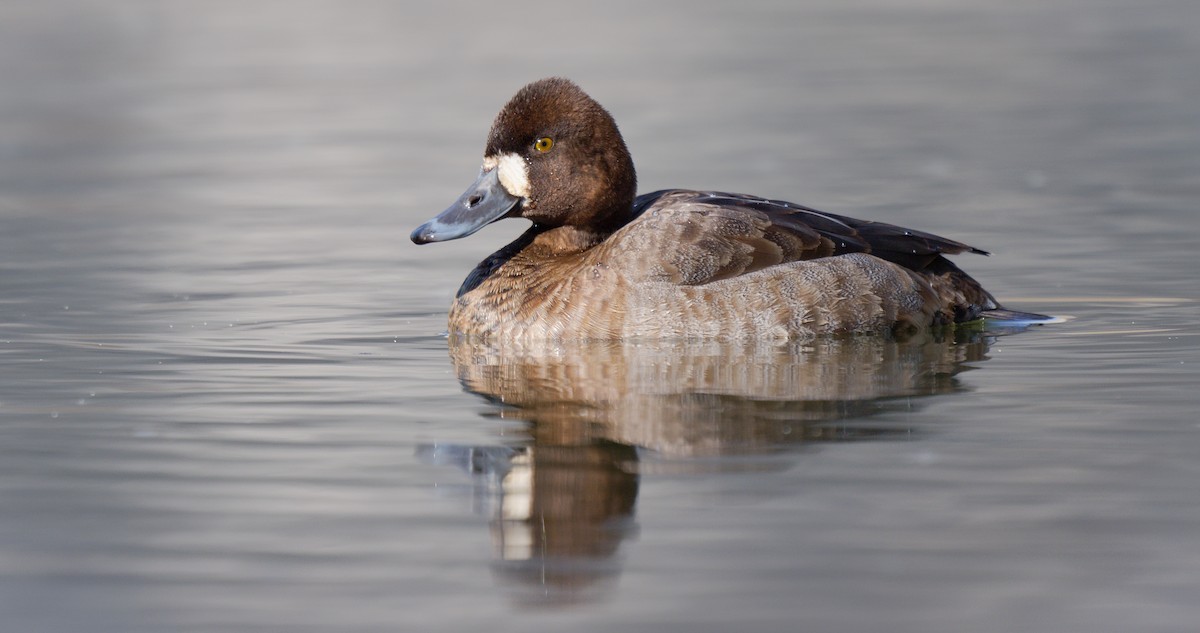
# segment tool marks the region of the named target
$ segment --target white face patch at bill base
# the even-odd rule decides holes
[[[497,156],[488,156],[484,158],[482,166],[485,172],[494,169],[499,169],[498,178],[501,184],[510,195],[521,198],[528,198],[530,194],[530,187],[528,171],[528,166],[522,157],[513,153],[508,153]]]

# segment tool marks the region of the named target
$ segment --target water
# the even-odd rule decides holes
[[[0,434],[0,611],[7,631],[481,630],[1192,631],[1200,617],[1200,433],[1195,386],[1200,380],[1200,294],[1191,255],[1200,237],[1199,13],[1191,1],[1002,3],[609,3],[585,10],[532,2],[411,7],[397,3],[78,2],[2,4],[0,12]],[[490,117],[520,84],[552,73],[574,77],[616,115],[639,165],[642,191],[680,185],[750,192],[934,231],[997,253],[958,261],[1013,307],[1072,317],[1066,323],[1016,334],[966,333],[953,340],[819,342],[794,346],[646,344],[520,350],[451,348],[441,334],[451,295],[472,265],[522,229],[505,222],[459,242],[416,248],[406,234],[455,198],[474,175]]]

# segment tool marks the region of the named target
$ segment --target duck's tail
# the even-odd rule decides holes
[[[1045,315],[1008,309],[1004,307],[972,277],[964,272],[946,258],[939,255],[926,264],[923,271],[934,288],[945,301],[952,315],[951,322],[962,323],[984,319],[988,326],[1003,329],[1024,328],[1033,325],[1061,322],[1061,318]]]
[[[988,324],[1004,327],[1024,327],[1028,326],[1062,322],[1063,318],[1034,313],[1012,310],[1004,308],[997,308],[985,310],[980,314]]]

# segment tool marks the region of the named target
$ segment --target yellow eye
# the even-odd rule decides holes
[[[541,137],[535,142],[534,147],[538,152],[544,153],[550,151],[554,143],[550,137]]]

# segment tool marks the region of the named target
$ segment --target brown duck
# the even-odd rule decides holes
[[[826,213],[793,203],[744,195],[705,191],[665,190],[637,196],[633,161],[611,115],[571,81],[553,77],[526,85],[503,107],[491,128],[479,177],[452,206],[411,233],[416,244],[462,238],[503,217],[525,217],[534,223],[522,236],[482,261],[466,278],[449,313],[450,335],[505,341],[654,338],[785,339],[852,333],[901,334],[989,317],[1037,321],[1046,317],[1004,310],[980,284],[949,261],[944,255],[985,251],[929,233]]]

